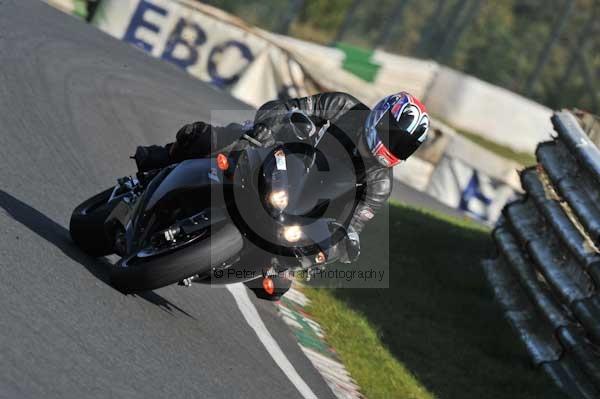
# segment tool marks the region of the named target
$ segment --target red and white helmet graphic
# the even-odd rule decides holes
[[[381,100],[374,108],[367,119],[365,137],[368,147],[381,164],[387,167],[392,167],[409,157],[426,139],[429,126],[429,118],[426,108],[420,101],[410,94],[405,92],[388,96]]]

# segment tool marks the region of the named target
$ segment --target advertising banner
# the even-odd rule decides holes
[[[283,98],[307,95],[310,89],[315,90],[315,84],[303,71],[300,65],[283,51],[236,18],[206,6],[200,6],[190,2],[165,0],[103,0],[92,22],[102,30],[154,56],[174,64],[196,77],[235,94],[237,98],[252,105],[258,106],[268,100],[278,97]]]

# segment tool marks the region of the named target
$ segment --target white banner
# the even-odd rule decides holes
[[[257,107],[268,100],[279,97],[293,97],[309,95],[309,90],[316,90],[315,84],[303,71],[299,64],[275,45],[239,20],[218,10],[184,1],[160,0],[103,0],[95,16],[93,23],[105,32],[134,45],[142,50],[176,65],[202,80],[221,88],[235,93],[236,97]]]
[[[416,153],[423,159],[421,160],[413,156],[404,164],[398,166],[394,172],[394,177],[416,189],[427,193],[450,207],[459,209],[471,216],[491,224],[496,222],[504,205],[516,197],[517,193],[521,192],[518,171],[522,167],[515,162],[509,161],[480,147],[441,123],[436,121],[432,126],[429,141]],[[413,158],[419,161],[414,163]]]
[[[267,33],[281,46],[292,53],[296,59],[304,65],[322,85],[348,91],[370,106],[384,95],[403,90],[407,91],[424,101],[431,114],[455,127],[481,136],[519,151],[533,153],[538,142],[549,139],[552,128],[550,121],[551,109],[510,91],[440,65],[433,61],[411,58],[376,50],[369,58],[365,58],[364,62],[371,62],[380,66],[373,83],[367,83],[344,70],[343,65],[346,55],[342,50],[324,46],[284,36]]]
[[[437,165],[425,190],[430,195],[451,207],[460,209],[470,215],[489,223],[494,223],[498,218],[504,205],[510,200],[515,198],[515,190],[504,182],[493,178],[467,164],[459,159],[445,155]]]
[[[445,67],[441,67],[430,85],[425,98],[425,102],[428,108],[434,115],[455,127],[481,136],[519,151],[533,153],[539,141],[549,140],[552,127],[550,120],[552,113],[550,109],[544,106],[510,91]]]

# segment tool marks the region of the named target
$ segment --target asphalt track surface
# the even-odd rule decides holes
[[[210,120],[210,109],[250,109],[228,96],[194,79],[173,66],[154,59],[37,0],[0,0],[0,304],[0,398],[207,398],[298,398],[300,393],[261,344],[227,289],[198,285],[191,288],[168,287],[141,295],[124,295],[112,288],[107,281],[107,261],[87,257],[72,244],[67,229],[71,209],[83,200],[114,183],[116,177],[133,173],[134,165],[128,158],[138,144],[167,143],[181,125],[193,120]],[[296,341],[271,304],[250,296],[265,325],[305,383],[320,398],[332,397],[331,391],[298,347]]]
[[[165,143],[184,122],[210,118],[209,110],[247,108],[235,100],[186,75],[175,67],[154,59],[36,0],[0,0],[0,156],[1,168],[0,201],[0,305],[0,398],[300,398],[300,393],[273,360],[242,315],[228,289],[199,285],[190,288],[168,287],[139,296],[123,295],[107,284],[106,262],[86,257],[70,241],[67,228],[71,209],[79,202],[114,182],[115,177],[132,173],[134,164],[127,158],[139,143]],[[309,388],[319,397],[333,397],[326,384],[301,351],[288,327],[281,320],[272,304],[252,299],[265,325]]]

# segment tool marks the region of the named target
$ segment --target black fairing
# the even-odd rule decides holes
[[[144,246],[153,233],[168,227],[178,218],[188,217],[215,203],[224,204],[216,197],[222,190],[212,190],[215,184],[221,185],[224,179],[223,175],[218,169],[213,159],[190,159],[165,169],[158,174],[151,182],[138,202],[132,218],[132,223],[126,230],[126,234],[129,245],[128,252],[131,252]]]
[[[321,250],[325,250],[338,241],[331,241],[329,222],[336,221],[346,225],[352,213],[352,206],[357,197],[356,182],[356,173],[350,159],[339,159],[324,155],[302,143],[286,143],[267,150],[250,150],[246,159],[240,160],[240,166],[252,174],[247,181],[254,191],[245,193],[249,196],[228,209],[236,225],[244,234],[246,239],[268,253],[295,258],[299,251],[312,258]],[[289,203],[284,210],[278,210],[269,205],[269,194],[286,188]],[[283,227],[300,224],[304,236],[300,241],[292,243],[282,241]],[[286,165],[278,168],[275,154],[282,150],[286,156]],[[238,197],[243,198],[241,193]]]
[[[318,151],[304,145],[286,143],[272,148],[251,148],[229,156],[231,167],[226,173],[217,168],[216,159],[192,159],[164,168],[147,184],[141,196],[134,201],[121,201],[107,220],[107,227],[118,223],[125,227],[126,254],[133,254],[152,245],[152,239],[158,233],[208,209],[220,208],[242,233],[245,239],[270,254],[296,258],[306,257],[312,259],[320,250],[327,251],[329,247],[337,242],[336,237],[330,237],[329,222],[336,221],[346,225],[358,193],[355,168],[350,158],[337,158],[328,153],[326,157]],[[269,194],[276,191],[276,183],[282,183],[287,191],[289,202],[286,208],[278,211],[269,204]],[[283,228],[292,225],[302,226],[304,236],[299,242],[282,243]],[[278,166],[274,154],[284,151],[286,156],[286,166]]]

